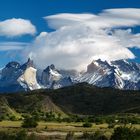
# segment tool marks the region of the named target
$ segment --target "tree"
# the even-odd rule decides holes
[[[134,129],[126,127],[118,127],[114,129],[114,132],[112,136],[111,135],[111,140],[135,140],[136,134]]]
[[[36,119],[33,117],[29,117],[29,116],[25,118],[22,124],[22,127],[25,128],[33,128],[37,127],[38,123]]]

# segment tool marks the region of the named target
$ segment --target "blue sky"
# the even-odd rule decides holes
[[[16,18],[20,18],[30,20],[32,24],[36,27],[36,33],[33,35],[27,34],[20,36],[16,37],[12,37],[0,36],[0,42],[10,42],[8,41],[17,42],[32,42],[35,38],[37,36],[42,32],[44,31],[46,32],[50,32],[54,30],[49,28],[47,22],[42,18],[50,15],[54,15],[60,13],[91,13],[95,14],[99,13],[103,10],[105,9],[120,8],[140,8],[140,1],[136,0],[135,1],[129,0],[109,0],[111,1],[103,0],[1,0],[0,3],[0,21],[4,21],[8,19]],[[15,52],[15,56],[13,51],[12,49],[12,53],[8,51],[0,51],[0,67],[4,66],[7,62],[15,60],[23,61],[21,59],[21,55]],[[140,53],[139,49],[134,49],[134,48],[130,51],[134,52],[137,57],[134,61],[140,62]],[[132,29],[135,32],[139,32],[140,28],[138,27]]]

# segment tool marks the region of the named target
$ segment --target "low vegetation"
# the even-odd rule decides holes
[[[80,135],[75,135],[75,133],[71,131],[66,134],[63,138],[63,140],[139,140],[140,138],[140,130],[139,130],[132,128],[123,126],[122,128],[122,126],[120,127],[115,128],[113,133],[112,133],[110,137],[109,137],[104,133],[103,132],[98,130],[99,131],[91,132],[84,132]],[[23,129],[24,130],[14,131],[0,131],[0,140],[37,140],[54,139],[60,139],[60,136],[56,136],[50,137],[50,138],[44,135],[42,137],[40,134],[40,136],[35,133],[30,133],[29,135],[27,131]]]
[[[29,117],[24,118],[22,125],[23,128],[33,128],[37,127],[38,123],[36,118],[32,117],[31,117],[27,116]]]
[[[92,127],[92,123],[88,122],[84,122],[86,123],[83,123],[83,127]]]

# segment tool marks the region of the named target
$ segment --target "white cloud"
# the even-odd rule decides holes
[[[49,16],[45,18],[51,28],[55,29],[55,31],[50,33],[42,32],[35,40],[32,47],[26,52],[31,52],[32,56],[40,67],[45,67],[50,64],[53,63],[62,68],[70,69],[74,68],[81,69],[85,68],[92,60],[100,58],[104,60],[132,59],[136,57],[128,48],[136,47],[140,48],[140,33],[134,34],[132,33],[131,29],[125,29],[121,27],[133,27],[140,24],[140,9],[132,9],[125,8],[127,9],[111,9],[105,10],[98,14],[69,14],[67,13]]]
[[[11,37],[19,36],[27,34],[34,35],[36,33],[36,29],[34,25],[28,20],[23,19],[19,18],[18,19],[14,18],[10,19],[8,19],[4,21],[0,21],[0,36],[4,36]]]
[[[140,9],[130,8],[124,8],[120,9],[108,9],[104,10],[100,13],[96,15],[94,14],[72,14],[66,13],[60,14],[44,17],[48,22],[50,27],[56,29],[66,26],[69,26],[78,24],[82,24],[87,25],[93,28],[97,28],[122,27],[130,27],[138,25],[140,25]]]
[[[26,49],[24,48],[30,45],[28,43],[20,42],[0,42],[0,51],[10,51],[14,50],[12,51],[19,50]]]

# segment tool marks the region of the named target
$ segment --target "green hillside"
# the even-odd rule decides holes
[[[73,86],[55,90],[39,90],[26,93],[1,94],[0,95],[0,116],[12,116],[19,117],[20,115],[31,114],[38,112],[40,113],[53,112],[64,115],[68,114],[89,115],[106,115],[122,113],[135,113],[139,114],[140,112],[140,91],[125,91],[109,88],[100,88],[86,84],[87,83],[81,83],[83,84],[78,84]]]
[[[96,114],[100,115],[102,114],[104,115],[120,113],[140,113],[140,91],[126,91],[109,88],[100,88],[96,87],[83,83],[84,84],[80,84],[70,87],[61,89],[54,91],[54,93],[50,95],[53,101],[54,102],[64,110],[67,112],[77,114],[92,115]]]

